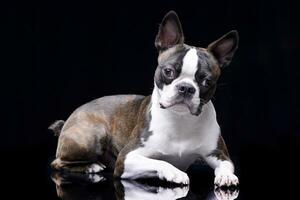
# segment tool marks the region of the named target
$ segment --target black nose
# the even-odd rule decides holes
[[[196,91],[196,89],[190,84],[186,83],[183,83],[179,84],[176,86],[178,90],[178,93],[184,96],[188,96],[193,95]]]

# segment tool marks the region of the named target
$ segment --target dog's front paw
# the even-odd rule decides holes
[[[232,190],[230,189],[224,189],[218,188],[214,190],[214,193],[216,197],[216,199],[221,200],[233,200],[237,198],[239,194],[239,190],[237,189]]]
[[[217,187],[228,186],[237,186],[239,183],[238,177],[232,173],[219,173],[221,174],[217,174],[215,178],[214,183]]]
[[[167,182],[171,182],[179,184],[188,185],[189,183],[189,179],[188,175],[184,172],[178,169],[171,165],[165,165],[167,166],[163,166],[161,170],[158,171],[158,175],[159,179],[169,181]]]

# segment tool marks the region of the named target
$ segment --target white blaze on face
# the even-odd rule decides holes
[[[198,60],[197,49],[193,48],[189,50],[188,51],[184,57],[181,71],[180,75],[169,85],[165,85],[160,93],[161,97],[160,102],[165,106],[171,105],[174,99],[177,95],[177,88],[176,86],[181,83],[187,83],[193,85],[196,90],[194,96],[191,100],[193,104],[197,104],[196,105],[200,103],[199,94],[199,88],[195,81],[195,75],[198,69]]]
[[[197,50],[193,48],[188,51],[183,59],[183,62],[181,74],[183,76],[188,76],[194,78],[195,74],[197,70],[198,60]]]

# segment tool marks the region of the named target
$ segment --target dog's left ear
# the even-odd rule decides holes
[[[233,30],[223,36],[219,39],[210,44],[207,49],[212,53],[217,60],[220,66],[220,67],[224,67],[230,64],[231,61],[234,55],[234,54],[238,47],[239,38],[238,33],[236,30]]]
[[[171,11],[167,13],[163,19],[161,25],[160,23],[159,31],[156,37],[155,41],[155,45],[157,49],[161,51],[169,48],[177,44],[183,43],[184,42],[184,38],[182,29],[181,24],[177,15],[174,11]]]

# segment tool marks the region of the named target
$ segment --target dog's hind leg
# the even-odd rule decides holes
[[[96,162],[84,161],[66,161],[59,159],[61,158],[56,158],[51,164],[51,167],[55,169],[60,170],[71,172],[86,173],[98,173],[102,171],[106,168],[106,166],[100,162],[94,161]]]
[[[105,165],[101,163],[101,157],[103,156],[107,146],[107,140],[106,129],[104,125],[100,123],[95,125],[83,120],[80,124],[72,124],[73,126],[64,128],[59,137],[56,158],[51,165],[54,169],[67,171],[72,172],[93,173],[97,173],[105,169]]]

